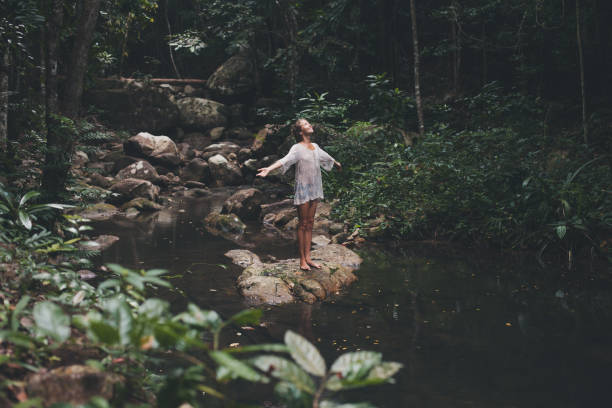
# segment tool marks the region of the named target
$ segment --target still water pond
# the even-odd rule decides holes
[[[230,330],[223,343],[281,342],[286,329],[298,331],[316,344],[330,364],[341,352],[362,349],[382,351],[385,360],[401,361],[405,367],[397,376],[397,384],[369,388],[346,397],[352,401],[369,401],[380,407],[612,407],[609,390],[612,385],[612,289],[609,282],[567,278],[560,270],[542,271],[532,259],[501,259],[473,252],[457,252],[447,248],[406,245],[402,248],[369,247],[359,251],[365,262],[357,272],[359,279],[347,292],[330,301],[315,305],[295,304],[264,308],[265,327],[250,331]],[[228,316],[247,307],[235,288],[234,282],[241,270],[222,255],[239,245],[209,234],[203,229],[201,219],[224,198],[222,194],[215,198],[184,203],[180,210],[160,212],[148,221],[115,220],[96,224],[97,232],[118,235],[122,240],[101,255],[100,262],[114,262],[135,268],[167,268],[177,290],[165,295],[179,311],[189,302],[218,311],[223,316]],[[294,243],[251,224],[245,241],[260,257],[295,258]]]

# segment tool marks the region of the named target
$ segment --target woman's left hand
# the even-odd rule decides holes
[[[342,169],[342,167],[340,163],[336,161],[334,161],[334,165],[337,166],[339,171],[343,170]]]

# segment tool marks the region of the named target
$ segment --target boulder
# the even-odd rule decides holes
[[[158,211],[164,208],[159,204],[149,200],[145,198],[140,197],[129,201],[120,208],[125,211],[131,208],[134,208],[141,212],[152,211]]]
[[[202,158],[207,159],[217,154],[221,154],[227,158],[231,153],[237,153],[241,148],[237,144],[230,142],[220,142],[218,143],[212,144],[208,146],[204,149],[202,154]]]
[[[109,177],[105,177],[98,173],[94,173],[90,175],[90,182],[91,184],[102,188],[107,189],[113,184],[113,180]]]
[[[252,140],[254,136],[253,132],[249,131],[247,128],[243,127],[238,127],[229,129],[225,132],[225,136],[229,139],[232,139],[242,141],[250,141]]]
[[[208,146],[210,145],[211,138],[205,134],[200,132],[191,132],[186,134],[183,138],[183,142],[188,144],[194,149],[202,151]]]
[[[120,171],[116,176],[116,180],[124,180],[128,178],[134,178],[156,182],[159,177],[159,175],[156,170],[151,164],[146,161],[141,160],[128,166]]]
[[[88,163],[87,168],[97,170],[100,174],[105,175],[109,175],[113,171],[114,163],[105,161],[103,162],[92,162]]]
[[[256,157],[261,158],[268,155],[274,154],[278,154],[282,146],[287,145],[286,140],[291,139],[289,126],[284,126],[267,124],[264,128],[260,129],[255,136],[251,148]],[[291,147],[290,143],[286,151]]]
[[[227,117],[225,113],[225,106],[218,102],[203,98],[188,97],[179,100],[177,103],[180,115],[180,125],[186,128],[204,130],[227,125]]]
[[[228,161],[225,157],[220,154],[216,154],[208,159],[208,163],[210,170],[212,179],[216,186],[240,185],[243,181],[243,177],[240,168],[233,162]]]
[[[138,197],[143,197],[153,201],[157,200],[159,193],[159,187],[146,180],[131,178],[127,178],[114,184],[110,189],[115,195],[111,199],[111,201],[119,203],[124,203]]]
[[[191,145],[187,143],[183,142],[184,143],[178,143],[177,146],[182,163],[183,162],[189,161],[195,157],[195,153]]]
[[[181,172],[180,176],[182,180],[187,181],[194,181],[206,183],[210,182],[211,178],[211,173],[208,162],[200,158],[193,158],[187,165],[181,169]]]
[[[247,250],[231,251],[225,254],[236,264],[245,268],[238,279],[238,287],[242,295],[252,304],[278,304],[299,300],[309,303],[313,303],[318,300],[323,300],[347,287],[357,279],[353,272],[362,262],[361,258],[355,253],[349,249],[337,244],[329,244],[311,252],[313,260],[321,264],[321,269],[313,269],[307,272],[301,270],[299,266],[299,259],[292,259],[282,260],[271,263],[264,263],[254,254]]]
[[[254,66],[247,52],[241,52],[231,57],[216,70],[208,79],[207,84],[208,88],[216,95],[223,98],[230,98],[234,99],[237,97],[246,95],[254,91],[255,85],[253,77]]]
[[[50,406],[57,403],[67,403],[80,406],[88,403],[95,395],[110,401],[113,397],[115,385],[124,381],[122,377],[116,374],[101,371],[89,366],[75,365],[55,368],[49,371],[42,370],[30,376],[27,381],[26,390],[29,398],[38,398],[43,401],[44,406]]]
[[[234,213],[243,220],[255,220],[258,218],[261,211],[261,205],[264,198],[263,194],[260,190],[253,188],[239,190],[226,200],[223,205],[222,214]]]
[[[233,238],[236,238],[242,235],[246,229],[246,225],[241,221],[239,217],[234,214],[222,214],[215,212],[211,212],[204,220],[204,224],[207,230],[214,235],[229,236]]]
[[[176,167],[180,162],[180,156],[175,143],[168,136],[155,136],[146,132],[142,132],[124,142],[124,150],[126,154],[144,158],[156,164],[169,167]]]
[[[174,129],[179,123],[179,113],[173,95],[163,89],[153,85],[148,85],[141,82],[132,82],[126,84],[118,83],[111,89],[93,89],[87,92],[85,96],[86,102],[103,110],[103,118],[116,125],[133,130],[138,129],[147,129],[152,132],[161,132]]]

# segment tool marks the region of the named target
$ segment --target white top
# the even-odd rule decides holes
[[[334,159],[327,153],[319,147],[316,143],[312,143],[314,149],[312,150],[303,144],[299,143],[293,145],[286,156],[279,160],[282,165],[281,170],[283,174],[296,162],[294,204],[299,205],[312,200],[324,198],[323,194],[321,172],[320,167],[327,171],[332,170],[334,163]]]

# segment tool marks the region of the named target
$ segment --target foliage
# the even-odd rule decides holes
[[[362,228],[367,234],[369,224],[382,214],[385,218],[381,228],[398,237],[452,239],[464,242],[499,246],[530,247],[542,250],[553,248],[562,249],[570,259],[576,251],[592,248],[606,256],[606,235],[611,229],[612,203],[609,196],[611,175],[608,156],[594,156],[594,152],[574,143],[569,139],[562,141],[568,146],[562,149],[550,143],[538,118],[543,109],[520,94],[498,94],[499,89],[485,87],[482,93],[459,102],[454,108],[446,106],[431,113],[439,120],[446,119],[455,122],[435,124],[424,140],[413,146],[406,146],[390,129],[366,122],[357,123],[328,149],[344,164],[344,173],[330,175],[327,189],[342,200],[335,209],[337,216],[351,220],[355,228]],[[483,112],[483,118],[474,114],[469,121],[463,114],[466,102],[468,111]]]
[[[51,255],[74,255],[75,243],[83,238],[79,217],[66,216],[67,226],[63,227],[64,234],[71,234],[75,237],[66,242],[45,229],[32,214],[35,209],[51,207],[65,209],[65,205],[50,205],[26,206],[38,193],[26,193],[16,204],[13,196],[3,190],[2,221],[10,230],[41,231],[28,238],[11,242],[14,247],[11,254],[0,244],[1,262],[19,262],[21,285],[3,288],[14,292],[3,292],[4,303],[0,307],[0,341],[12,351],[0,360],[0,364],[35,371],[50,364],[54,351],[76,340],[84,350],[98,350],[99,358],[88,360],[88,364],[100,370],[122,374],[127,380],[126,387],[153,395],[161,406],[178,406],[185,403],[201,405],[210,397],[231,405],[232,399],[222,388],[224,383],[238,379],[259,383],[269,383],[271,379],[281,378],[275,389],[279,397],[292,403],[320,401],[325,391],[334,392],[358,386],[372,385],[392,381],[391,377],[402,366],[397,363],[382,363],[379,353],[371,353],[366,360],[345,354],[328,370],[318,350],[304,338],[292,332],[285,333],[285,344],[259,344],[221,349],[220,332],[231,326],[258,325],[262,312],[257,309],[246,309],[224,320],[217,312],[190,303],[183,312],[173,313],[168,302],[150,295],[150,291],[172,287],[164,277],[165,269],[132,270],[116,264],[106,264],[108,276],[96,286],[84,282],[74,270],[90,262],[65,256],[63,262],[52,264],[47,257]],[[124,403],[122,394],[118,394],[117,399],[109,402],[101,400],[92,401],[93,406],[106,406]],[[29,215],[30,222],[11,220],[15,209]],[[253,353],[290,353],[295,363],[276,354],[242,358]],[[36,251],[28,256],[24,250],[43,238],[45,245],[35,244]],[[0,389],[0,395],[8,396],[5,382]],[[318,391],[309,373],[319,378]],[[278,364],[271,370],[270,363]]]

